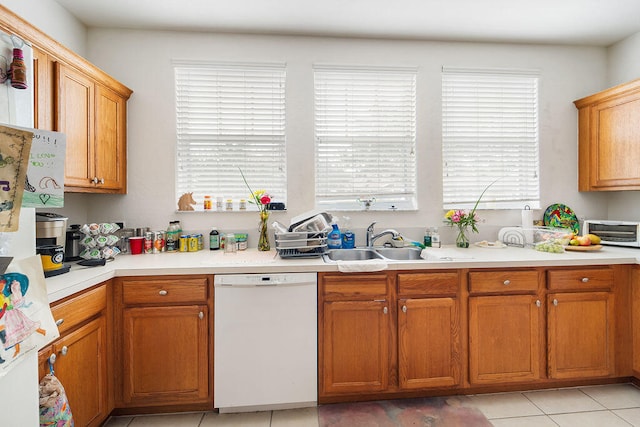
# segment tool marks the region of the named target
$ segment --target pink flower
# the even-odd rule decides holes
[[[269,204],[271,200],[269,196],[267,195],[265,195],[260,198],[260,203],[264,205]]]

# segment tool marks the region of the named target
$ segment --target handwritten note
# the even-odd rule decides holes
[[[17,231],[19,226],[19,219],[25,185],[28,161],[34,133],[26,130],[0,125],[0,232],[10,232]]]
[[[34,132],[29,159],[22,206],[27,207],[64,207],[64,164],[66,149],[66,137],[63,133],[37,129],[29,129]]]

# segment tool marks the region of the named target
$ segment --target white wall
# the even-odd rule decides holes
[[[612,86],[620,84],[640,78],[640,32],[619,42],[608,49],[608,86]],[[611,193],[608,198],[608,218],[620,220],[640,220],[640,191],[622,191]]]
[[[48,35],[80,55],[85,57],[87,44],[87,28],[65,9],[56,2],[52,0],[2,0],[2,5],[6,7],[38,28]]]
[[[165,229],[171,219],[180,219],[185,230],[207,230],[213,225],[225,230],[253,230],[258,222],[256,213],[176,213],[176,201],[174,193],[175,142],[174,94],[172,59],[189,59],[225,61],[279,61],[287,63],[287,126],[289,188],[288,212],[272,214],[272,218],[288,224],[289,218],[313,208],[313,88],[312,67],[314,63],[418,66],[418,106],[417,151],[420,211],[414,212],[357,212],[351,214],[356,229],[363,229],[371,220],[377,220],[379,228],[396,227],[418,239],[426,225],[442,225],[441,164],[440,70],[442,66],[538,68],[542,72],[540,105],[541,181],[542,208],[557,202],[567,203],[581,217],[600,217],[607,214],[601,194],[581,194],[577,192],[577,116],[573,101],[601,89],[606,83],[606,52],[605,48],[498,44],[485,44],[271,36],[91,29],[88,44],[89,59],[134,90],[129,102],[128,125],[129,194],[124,196],[112,195],[89,196],[86,215],[94,221],[125,219],[130,226],[149,226],[155,229]],[[519,224],[521,213],[513,211],[483,211],[480,216],[485,219],[479,238],[494,239],[500,226]],[[453,233],[442,228],[444,240],[452,243]],[[69,211],[71,221],[84,212]],[[534,215],[542,218],[542,209]]]

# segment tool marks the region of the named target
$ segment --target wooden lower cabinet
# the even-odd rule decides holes
[[[55,373],[65,389],[76,426],[100,426],[112,411],[111,387],[113,370],[109,369],[112,358],[110,352],[108,329],[108,292],[107,285],[103,285],[66,300],[52,308],[54,319],[60,324],[59,328],[61,336],[51,344],[40,350],[39,354],[40,366],[39,373],[40,379],[49,372],[49,360],[56,360],[53,364]]]
[[[116,402],[124,407],[158,407],[166,405],[200,405],[205,408],[213,407],[212,361],[212,276],[190,276],[165,276],[120,278],[116,279],[117,315],[121,327],[119,356],[122,370],[120,397]]]
[[[398,348],[399,388],[404,389],[418,389],[432,387],[448,387],[461,384],[462,367],[460,343],[460,326],[458,302],[456,298],[446,297],[444,298],[412,298],[398,301]]]
[[[552,293],[548,295],[548,365],[549,377],[556,379],[597,377],[614,375],[615,366],[614,309],[613,296],[610,292],[583,292],[579,293]]]
[[[507,383],[513,382],[532,381],[540,379],[540,361],[542,357],[540,341],[541,325],[540,321],[542,317],[539,299],[534,295],[511,295],[509,296],[481,296],[469,298],[469,379],[471,384]]]
[[[323,312],[324,316],[323,339],[323,393],[334,393],[376,392],[386,390],[388,386],[390,359],[389,351],[391,318],[387,301],[333,301],[324,303]]]

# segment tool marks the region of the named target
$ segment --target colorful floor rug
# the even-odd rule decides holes
[[[492,425],[478,409],[466,403],[468,399],[462,396],[454,397],[441,397],[406,399],[366,402],[333,404],[323,405],[318,408],[319,427],[491,427]]]

